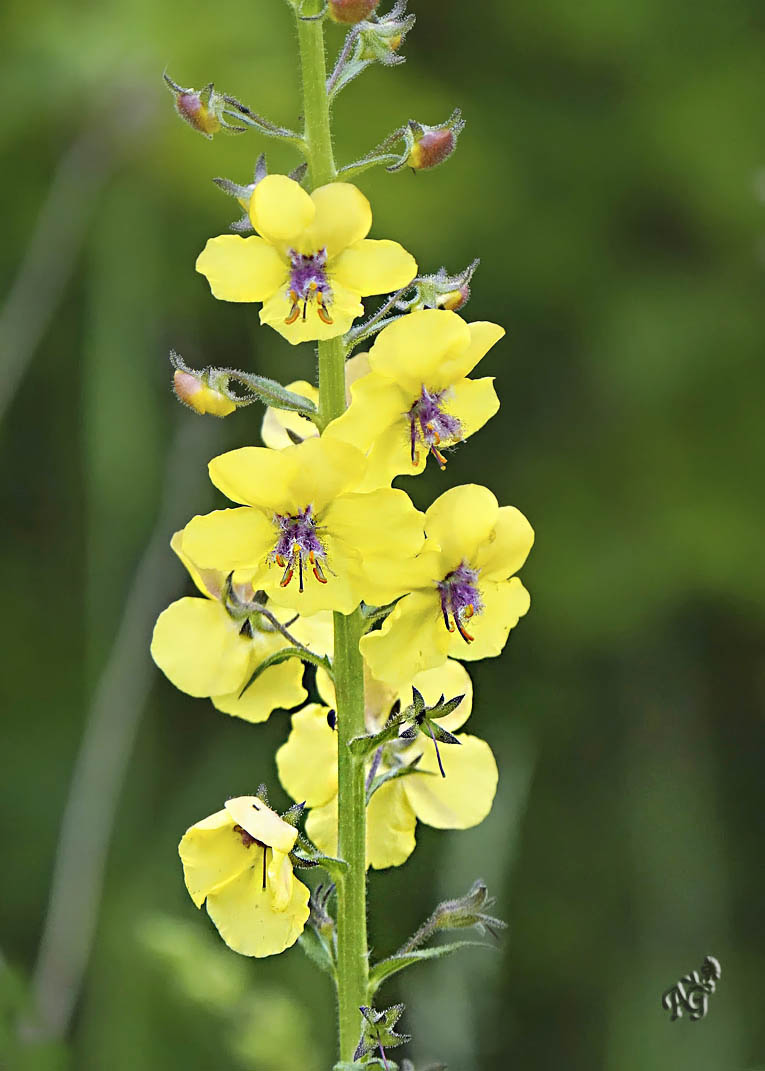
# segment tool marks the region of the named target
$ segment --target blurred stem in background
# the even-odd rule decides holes
[[[196,490],[211,448],[209,423],[182,420],[171,447],[160,509],[151,539],[135,573],[112,648],[97,684],[74,768],[60,830],[49,902],[34,978],[35,1018],[24,1028],[28,1037],[65,1037],[83,984],[97,922],[104,872],[115,816],[138,726],[153,680],[153,667],[146,654],[146,639],[159,608],[176,593],[177,577],[166,568],[168,557],[167,534]]]
[[[122,89],[121,94],[126,119],[116,131],[105,120],[108,110],[100,110],[85,126],[59,161],[16,276],[7,293],[0,315],[0,418],[1,422],[50,323],[72,274],[86,233],[98,206],[98,196],[122,161],[130,155],[153,118],[153,101],[142,91]]]
[[[359,648],[362,618],[359,610],[349,616],[334,613],[334,665],[337,708],[338,781],[338,851],[349,867],[337,884],[337,982],[340,1060],[352,1061],[360,1032],[360,1007],[368,1003],[368,955],[366,921],[366,808],[364,764],[355,762],[348,747],[350,739],[365,733],[363,665]],[[330,123],[323,20],[297,16],[308,161],[312,188],[323,185],[336,179]],[[319,365],[319,410],[322,427],[346,409],[345,376],[345,348],[341,337],[318,343]]]

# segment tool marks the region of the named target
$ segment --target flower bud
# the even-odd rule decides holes
[[[406,0],[399,0],[388,14],[376,20],[359,25],[357,46],[353,59],[358,63],[367,64],[371,62],[379,62],[385,65],[394,65],[405,61],[397,53],[406,35],[412,28],[415,22],[415,16],[406,14]]]
[[[173,388],[178,399],[184,404],[203,415],[208,414],[219,417],[223,417],[236,410],[236,405],[220,391],[211,386],[206,381],[206,373],[195,373],[177,368],[174,373]]]
[[[450,276],[443,267],[435,274],[418,277],[415,281],[414,291],[411,297],[396,303],[398,308],[403,311],[412,311],[416,309],[435,308],[458,311],[464,307],[470,298],[470,281],[479,263],[477,259],[463,271]]]
[[[177,113],[196,130],[209,139],[222,129],[232,132],[241,133],[247,128],[233,124],[226,118],[241,118],[245,108],[232,98],[214,91],[214,83],[210,83],[200,90],[182,87],[176,83],[165,73],[163,77],[174,98]]]
[[[458,108],[444,125],[432,127],[410,120],[409,127],[412,143],[405,164],[415,170],[427,170],[435,167],[444,162],[454,151],[459,133],[464,129],[464,124]]]
[[[379,4],[380,0],[329,0],[328,11],[331,19],[339,24],[354,25],[369,17]]]

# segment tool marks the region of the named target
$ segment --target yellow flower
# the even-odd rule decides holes
[[[327,339],[344,334],[363,311],[361,297],[395,291],[415,278],[417,267],[415,260],[395,241],[366,239],[373,219],[369,202],[354,185],[339,182],[320,187],[309,194],[296,182],[283,175],[269,175],[256,185],[249,203],[249,216],[258,235],[245,238],[231,234],[210,239],[197,260],[196,269],[207,278],[215,298],[234,302],[263,302],[259,320],[272,326],[291,343]]]
[[[198,909],[206,900],[208,913],[227,946],[243,955],[263,957],[279,953],[294,944],[303,930],[309,915],[307,886],[294,877],[290,856],[298,831],[253,795],[228,800],[223,809],[190,827],[180,841],[179,850],[188,892]]]
[[[369,562],[380,583],[399,581],[409,593],[399,600],[379,631],[369,633],[361,639],[361,649],[375,677],[398,687],[407,684],[417,672],[442,664],[448,656],[471,660],[499,655],[510,631],[530,607],[529,595],[519,579],[512,575],[522,566],[533,544],[533,530],[524,516],[515,507],[500,507],[489,489],[473,484],[452,488],[440,496],[425,513],[425,529],[428,538],[423,553],[411,564]]]
[[[272,449],[280,450],[295,444],[296,441],[319,436],[318,428],[310,419],[292,411],[267,407],[264,416],[261,429],[261,436],[265,445]],[[349,388],[354,381],[369,372],[368,355],[364,353],[350,358],[345,364],[346,394],[350,403]],[[299,380],[287,385],[286,389],[309,399],[318,407],[319,393],[317,388],[306,381]]]
[[[226,573],[213,570],[200,570],[183,550],[181,533],[175,533],[171,544],[205,598],[185,597],[173,603],[159,615],[153,634],[151,652],[156,663],[176,687],[193,696],[210,698],[218,710],[254,722],[263,722],[277,708],[291,709],[308,697],[302,685],[303,666],[300,660],[292,659],[265,669],[240,698],[240,692],[256,667],[270,655],[291,644],[262,615],[241,613],[226,597]],[[331,646],[332,624],[330,615],[324,614],[290,623],[290,633],[320,655]],[[236,604],[251,600],[254,593],[251,584],[235,586],[232,596]],[[283,624],[293,615],[274,608],[275,615]]]
[[[497,412],[499,404],[491,378],[472,380],[466,376],[505,333],[500,326],[487,322],[465,323],[456,313],[438,309],[418,310],[389,325],[379,335],[367,358],[371,371],[351,386],[352,401],[348,410],[328,427],[327,434],[353,444],[367,454],[369,463],[364,488],[386,485],[398,474],[414,475],[423,471],[431,453],[442,469],[447,463],[442,451],[468,438]]]
[[[480,823],[491,809],[498,778],[496,762],[488,744],[472,735],[458,734],[459,744],[442,744],[437,755],[434,745],[420,733],[413,742],[402,739],[385,746],[376,773],[383,773],[399,764],[407,765],[420,757],[416,772],[383,784],[371,797],[367,809],[367,865],[379,869],[402,864],[414,850],[416,820],[440,829],[467,829]],[[326,707],[312,703],[293,715],[291,736],[276,754],[279,777],[288,794],[312,808],[306,822],[306,833],[325,854],[337,854],[337,735],[328,724]],[[449,660],[443,666],[417,674],[412,682],[430,707],[442,696],[465,695],[458,708],[436,723],[452,733],[463,725],[471,713],[472,687],[469,675],[459,663]],[[380,728],[397,698],[404,707],[411,702],[412,692],[409,686],[397,692],[374,682],[375,712],[367,711],[370,729]],[[325,701],[334,705],[334,693],[327,677],[319,673],[316,678]],[[444,774],[439,770],[439,754]]]
[[[192,519],[183,532],[183,549],[200,567],[235,572],[236,580],[248,579],[255,588],[263,588],[276,603],[310,615],[324,609],[351,613],[361,600],[388,594],[390,583],[369,577],[365,560],[406,561],[418,553],[424,542],[422,514],[415,510],[405,492],[388,488],[368,494],[354,493],[366,467],[363,455],[348,444],[316,437],[280,451],[248,446],[212,459],[209,469],[212,482],[232,500],[245,505]]]

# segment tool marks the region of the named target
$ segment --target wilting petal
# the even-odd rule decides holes
[[[478,660],[500,654],[505,645],[509,632],[529,609],[530,596],[517,576],[507,581],[479,583],[479,590],[484,606],[482,612],[471,619],[468,627],[475,642],[465,643],[457,631],[450,635],[449,656],[465,660]]]
[[[283,853],[291,851],[297,838],[297,830],[284,820],[256,796],[243,796],[226,800],[225,809],[232,817],[235,823],[241,826],[253,837],[263,843]]]
[[[454,487],[443,493],[426,512],[425,527],[428,537],[440,545],[444,558],[452,563],[452,568],[456,568],[463,560],[470,565],[479,546],[489,539],[496,523],[499,508],[496,498],[488,488],[473,483]]]
[[[358,242],[365,238],[371,228],[372,218],[371,208],[367,199],[356,186],[348,183],[336,182],[318,188],[310,195],[315,207],[315,215],[312,223],[301,237],[300,252],[313,253],[324,248],[330,261],[348,246]]]
[[[207,898],[208,913],[226,944],[235,951],[243,955],[262,957],[280,953],[295,943],[302,932],[310,913],[308,906],[309,890],[303,883],[293,877],[291,897],[282,910],[276,910],[274,903],[275,898],[267,882],[266,889],[262,889],[262,873],[258,865],[250,868]]]
[[[249,215],[254,228],[268,241],[282,248],[294,246],[304,231],[313,221],[316,210],[312,199],[298,183],[284,175],[269,175],[257,184],[250,200]]]
[[[331,264],[331,275],[334,280],[365,296],[395,292],[412,281],[417,273],[417,262],[399,243],[389,240],[377,240],[365,239],[345,249]]]
[[[183,865],[185,882],[189,893],[196,906],[200,907],[208,895],[237,876],[252,864],[239,834],[234,831],[234,821],[224,808],[187,829],[179,845],[179,852]]]
[[[460,744],[439,744],[439,750],[446,777],[441,776],[433,744],[425,743],[422,758],[417,768],[418,772],[404,778],[401,783],[418,819],[436,828],[445,829],[464,829],[477,825],[489,814],[495,794],[498,780],[497,765],[490,747],[485,741],[471,735],[459,735]]]
[[[272,245],[257,236],[244,237],[233,235],[224,235],[209,239],[196,261],[196,270],[207,278],[212,294],[220,300],[232,302],[247,302],[264,301],[287,282],[289,266]]]
[[[503,580],[515,573],[524,563],[533,544],[534,538],[533,529],[523,514],[513,506],[500,507],[495,527],[494,538],[480,547],[474,561],[475,566],[480,570],[481,578],[488,580]]]
[[[186,597],[175,602],[160,614],[154,629],[150,651],[155,662],[176,687],[193,696],[204,697],[233,691],[244,682],[250,659],[249,640],[239,634],[239,626],[230,617],[219,602],[208,599]]]
[[[336,795],[338,786],[337,753],[337,733],[330,728],[327,720],[328,708],[317,704],[310,704],[292,715],[292,727],[289,737],[276,753],[276,761],[279,778],[283,787],[296,802],[304,802],[311,808],[323,805]]]

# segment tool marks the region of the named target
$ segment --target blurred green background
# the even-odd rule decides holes
[[[500,948],[412,970],[387,995],[405,1001],[416,1063],[441,1059],[454,1071],[513,1067],[539,1071],[742,1071],[765,1065],[762,896],[765,588],[763,565],[765,142],[762,109],[765,10],[759,0],[500,3],[414,0],[419,22],[405,44],[406,66],[373,69],[340,96],[336,113],[338,159],[350,161],[410,116],[434,124],[460,105],[469,123],[453,160],[432,174],[366,174],[358,183],[373,202],[376,235],[402,240],[426,271],[482,259],[467,317],[499,320],[508,332],[481,367],[498,378],[501,414],[448,464],[408,488],[420,507],[454,482],[483,481],[532,519],[538,542],[523,573],[533,604],[501,658],[477,666],[473,731],[491,741],[502,770],[493,815],[475,831],[443,834],[420,825],[417,852],[403,868],[371,875],[370,907],[375,955],[393,951],[437,902],[484,876],[510,929]],[[215,502],[203,465],[216,451],[258,439],[259,415],[251,408],[221,423],[182,411],[169,392],[169,347],[193,363],[241,366],[286,380],[312,376],[312,353],[258,327],[256,308],[216,303],[192,265],[207,237],[225,232],[237,209],[209,180],[220,174],[244,183],[263,148],[272,170],[290,170],[298,158],[252,134],[207,142],[174,117],[161,70],[187,86],[214,82],[272,118],[294,125],[299,108],[291,15],[279,0],[250,5],[9,0],[2,9],[0,396],[3,626],[0,947],[0,1066],[17,1071],[219,1071],[326,1071],[334,1056],[334,1002],[327,982],[296,949],[272,961],[244,961],[226,950],[184,891],[175,847],[184,828],[265,779],[281,804],[272,755],[287,733],[286,714],[254,729],[174,691],[149,661],[152,619],[187,583],[167,544],[172,530]],[[723,978],[703,1023],[669,1022],[660,993],[709,953],[722,961]],[[73,778],[77,789],[63,846],[58,837]]]

